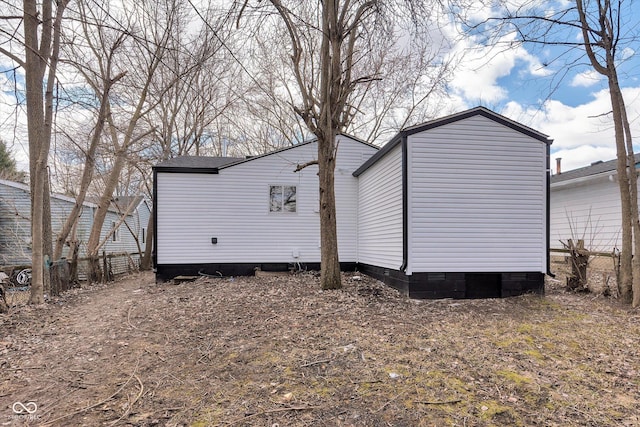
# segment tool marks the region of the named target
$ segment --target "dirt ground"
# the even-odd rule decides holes
[[[156,284],[149,273],[125,277],[113,283],[76,289],[40,307],[18,306],[0,318],[0,425],[89,426],[489,426],[639,426],[640,397],[640,312],[601,295],[564,293],[558,281],[550,281],[545,298],[531,295],[507,299],[418,301],[405,299],[395,291],[365,276],[346,272],[342,291],[320,291],[318,278],[308,273],[285,277],[203,278],[185,284]]]

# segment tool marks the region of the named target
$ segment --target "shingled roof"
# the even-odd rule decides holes
[[[163,161],[157,164],[155,168],[218,168],[233,163],[244,160],[244,158],[232,157],[222,157],[200,156],[180,156]]]
[[[551,184],[568,181],[571,180],[615,171],[617,166],[617,158],[612,160],[595,162],[588,166],[553,175],[551,178]],[[635,159],[636,165],[640,160],[640,154],[635,154]]]

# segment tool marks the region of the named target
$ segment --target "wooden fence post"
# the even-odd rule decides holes
[[[102,280],[103,283],[107,283],[108,279],[108,273],[107,258],[106,251],[103,251],[102,255],[103,259]]]

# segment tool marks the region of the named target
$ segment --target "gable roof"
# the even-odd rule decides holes
[[[611,159],[613,160],[595,162],[588,166],[553,175],[551,177],[551,184],[569,181],[601,174],[615,172],[617,167],[617,159]],[[640,161],[640,154],[635,154],[635,158],[636,166]]]
[[[187,156],[181,156],[170,159],[157,164],[153,169],[160,172],[175,172],[208,173],[217,174],[222,169],[276,154],[302,146],[316,142],[318,138],[315,138],[293,145],[281,148],[264,154],[252,156],[248,156],[244,158],[230,157]],[[379,149],[379,147],[347,134],[339,133],[340,135],[373,148]]]
[[[205,173],[217,173],[217,169],[226,165],[244,160],[244,158],[232,157],[193,156],[179,156],[161,162],[154,166],[154,169],[165,172],[170,172],[174,170],[188,169],[199,170]]]
[[[111,207],[117,211],[123,213],[128,211],[132,214],[144,200],[144,195],[137,195],[135,196],[116,196],[112,199],[111,203]]]
[[[30,185],[7,180],[0,179],[0,185],[3,185],[21,190],[30,195]],[[76,198],[56,193],[51,193],[50,197],[67,202],[72,203],[72,204],[76,202]],[[94,208],[98,206],[94,203],[86,200],[82,205],[86,207]]]
[[[357,177],[364,172],[386,154],[402,142],[402,140],[410,135],[449,124],[475,116],[482,116],[494,121],[547,144],[551,144],[553,141],[549,136],[492,111],[482,106],[479,106],[474,108],[420,124],[403,129],[357,170],[352,174]]]

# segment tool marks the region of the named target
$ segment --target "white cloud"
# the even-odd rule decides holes
[[[588,165],[597,160],[610,160],[616,157],[613,123],[609,113],[611,109],[608,90],[602,90],[593,94],[593,99],[587,103],[573,107],[556,100],[547,101],[541,109],[532,108],[525,108],[515,102],[507,103],[502,113],[511,118],[549,135],[554,141],[551,148],[552,158],[561,157],[564,171]],[[640,137],[640,87],[623,89],[632,134]]]
[[[474,103],[491,104],[506,100],[509,95],[508,90],[498,84],[500,79],[511,75],[518,66],[526,65],[526,67],[519,69],[516,78],[526,80],[532,77],[544,77],[554,73],[539,58],[531,54],[515,40],[516,34],[509,34],[490,46],[478,44],[472,37],[458,42],[454,49],[454,54],[461,58],[458,66],[455,70],[450,86],[453,90],[455,95],[468,99]]]
[[[614,147],[584,145],[570,149],[565,149],[554,152],[551,156],[551,167],[554,174],[556,173],[556,159],[561,157],[561,171],[564,172],[585,166],[587,166],[596,161],[605,161],[613,159],[616,157],[616,151]]]
[[[598,83],[603,77],[601,74],[592,69],[575,75],[571,81],[570,85],[573,87],[589,87],[594,85]]]
[[[618,55],[618,59],[623,61],[630,58],[634,56],[635,52],[632,48],[628,47],[626,47],[621,50]]]

